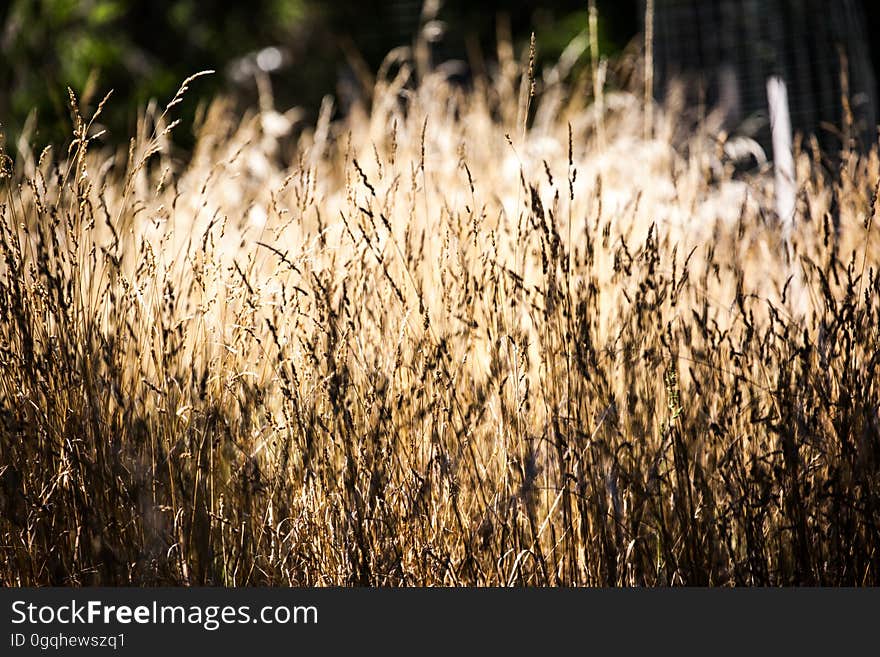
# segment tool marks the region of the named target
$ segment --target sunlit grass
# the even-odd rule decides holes
[[[70,584],[376,585],[877,584],[880,577],[880,356],[876,226],[872,225],[878,159],[845,152],[833,177],[809,148],[798,154],[799,226],[793,244],[784,243],[773,215],[772,177],[765,171],[737,175],[719,135],[699,125],[684,145],[675,136],[675,115],[654,108],[650,141],[639,95],[604,94],[601,111],[556,71],[532,81],[516,61],[501,61],[497,75],[462,90],[435,71],[414,85],[405,59],[380,78],[368,105],[333,123],[328,101],[316,126],[285,146],[291,118],[267,108],[237,120],[217,101],[201,122],[193,158],[183,167],[168,154],[169,113],[150,108],[128,153],[112,154],[91,145],[89,122],[79,118],[71,149],[21,154],[3,166],[0,242],[0,581],[7,585]]]

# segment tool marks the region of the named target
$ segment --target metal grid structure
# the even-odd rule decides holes
[[[769,151],[770,137],[766,85],[768,77],[780,76],[788,88],[792,128],[797,132],[816,135],[829,153],[840,148],[844,135],[840,128],[846,124],[844,105],[844,79],[848,80],[848,97],[853,119],[852,138],[859,147],[866,148],[876,141],[877,97],[863,10],[859,0],[654,0],[654,88],[658,100],[665,100],[673,79],[683,82],[686,106],[720,107],[725,115],[726,128],[751,135]]]

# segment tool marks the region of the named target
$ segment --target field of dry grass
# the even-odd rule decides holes
[[[787,244],[773,215],[772,172],[737,174],[708,118],[682,142],[675,114],[655,108],[648,135],[640,94],[609,92],[598,103],[557,68],[529,78],[528,64],[503,50],[498,72],[465,90],[433,71],[414,83],[406,60],[379,74],[370,104],[332,122],[328,103],[315,127],[298,133],[290,166],[279,164],[292,117],[269,108],[236,119],[219,100],[203,116],[193,157],[183,166],[168,153],[174,108],[147,110],[128,153],[113,154],[94,145],[89,119],[77,120],[71,147],[3,159],[0,208],[0,579],[2,585],[756,585],[880,583],[880,248],[873,219],[880,160],[847,152],[832,172],[807,144],[797,152],[799,226]]]

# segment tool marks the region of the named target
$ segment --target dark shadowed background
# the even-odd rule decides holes
[[[186,76],[203,69],[217,69],[216,76],[201,80],[184,108],[184,123],[192,117],[197,100],[219,92],[233,96],[244,106],[256,102],[255,64],[270,70],[276,103],[281,110],[298,105],[314,115],[324,94],[351,93],[351,82],[360,80],[352,71],[375,71],[391,48],[411,43],[422,22],[422,0],[323,2],[315,0],[182,0],[143,2],[137,0],[14,0],[0,3],[0,119],[10,142],[20,133],[29,115],[36,111],[37,131],[32,138],[36,145],[68,137],[67,85],[74,89],[92,108],[110,88],[115,96],[104,115],[108,140],[125,142],[134,127],[138,109],[150,98],[169,99]],[[577,0],[539,2],[491,0],[479,3],[449,0],[438,4],[433,30],[435,61],[469,58],[478,43],[489,61],[495,51],[497,20],[509,21],[514,41],[521,44],[535,29],[544,59],[557,57],[568,42],[587,26],[587,4]],[[626,2],[600,2],[603,51],[613,55],[638,31],[637,0]]]
[[[496,51],[498,26],[509,25],[514,44],[522,47],[535,31],[541,60],[553,60],[587,24],[587,0],[488,0],[477,3],[464,0],[363,0],[359,2],[321,2],[317,0],[174,0],[143,2],[136,0],[13,0],[0,3],[0,120],[9,152],[31,116],[30,140],[35,147],[68,139],[70,122],[66,87],[75,89],[88,112],[110,88],[115,94],[103,117],[108,143],[125,143],[134,128],[138,110],[149,98],[170,99],[183,78],[202,69],[217,69],[217,75],[199,81],[197,91],[191,92],[182,109],[183,126],[190,125],[198,103],[219,92],[234,98],[242,108],[257,103],[256,73],[269,71],[277,108],[302,107],[307,120],[314,118],[324,94],[334,94],[344,108],[346,97],[361,93],[366,73],[375,72],[388,52],[396,46],[412,44],[414,35],[429,23],[434,63],[457,59],[464,79],[474,62],[491,63]],[[656,0],[659,15],[665,5],[678,5],[679,21],[671,27],[656,26],[659,34],[671,40],[667,45],[707,44],[727,33],[727,42],[748,52],[755,46],[739,26],[702,27],[691,24],[693,15],[710,5],[755,5],[760,11],[778,3],[771,0],[710,0]],[[642,30],[644,0],[598,0],[600,44],[603,54],[612,56],[622,51]],[[854,20],[863,22],[868,40],[880,23],[880,4],[871,0],[850,0],[860,12]],[[795,4],[811,14],[808,19],[820,25],[842,0],[815,0]],[[175,136],[181,146],[191,143],[192,133],[184,127]],[[874,46],[867,55],[878,71],[878,49]],[[806,49],[825,48],[827,44],[809,44]]]

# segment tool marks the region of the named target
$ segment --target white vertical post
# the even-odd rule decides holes
[[[780,76],[772,76],[767,79],[767,94],[770,118],[775,177],[775,198],[777,214],[781,222],[786,242],[790,235],[794,219],[796,200],[796,192],[795,171],[792,144],[792,132],[786,83]]]
[[[653,140],[653,121],[654,67],[654,39],[653,35],[654,29],[654,0],[646,0],[645,27],[645,51],[644,110],[644,140]]]

